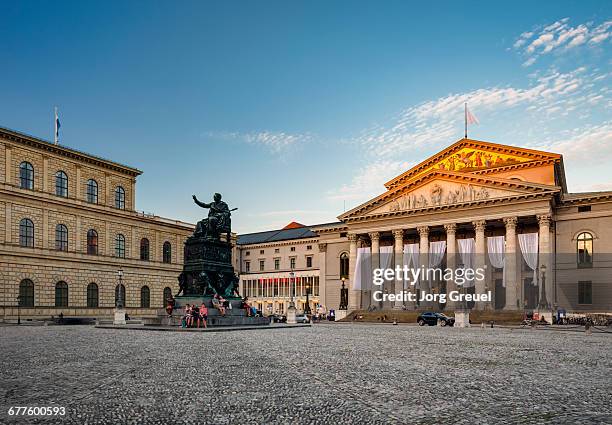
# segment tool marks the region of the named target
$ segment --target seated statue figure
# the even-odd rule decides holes
[[[200,207],[209,209],[208,217],[198,222],[194,234],[197,236],[204,236],[210,239],[219,240],[219,235],[222,233],[227,233],[228,243],[230,239],[231,225],[231,213],[227,204],[221,200],[221,194],[215,193],[213,198],[213,202],[209,203],[200,202],[194,194],[193,196],[194,202]]]

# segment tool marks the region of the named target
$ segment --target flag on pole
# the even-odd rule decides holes
[[[468,134],[468,124],[479,124],[479,122],[476,116],[469,110],[467,106],[467,101],[464,105],[465,126],[465,132],[464,136],[467,140]]]
[[[59,108],[55,107],[55,127],[54,140],[54,144],[57,145],[59,140],[59,130],[61,126],[58,113],[58,109]]]

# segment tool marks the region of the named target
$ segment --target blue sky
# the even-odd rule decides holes
[[[204,200],[219,190],[231,206],[240,207],[233,217],[235,231],[246,232],[277,228],[293,220],[309,224],[333,221],[337,215],[383,191],[383,182],[462,137],[463,101],[467,101],[482,124],[471,129],[470,138],[550,150],[564,154],[569,190],[612,190],[612,133],[610,79],[612,3],[608,1],[504,2],[308,1],[182,2],[99,2],[1,1],[0,52],[4,60],[0,72],[0,125],[47,139],[53,139],[52,107],[60,106],[62,144],[143,169],[137,188],[137,209],[194,223],[204,213],[190,201],[192,192]]]

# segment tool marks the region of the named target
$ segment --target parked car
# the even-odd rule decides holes
[[[270,317],[272,322],[275,323],[282,323],[286,322],[286,316],[282,315],[275,314],[268,316]]]
[[[302,313],[298,313],[297,315],[296,313],[296,322],[299,323],[309,323],[310,321],[309,317],[306,315]]]
[[[417,318],[417,323],[421,326],[427,325],[432,326],[436,326],[438,323],[438,321],[441,321],[441,326],[454,326],[455,321],[455,317],[449,317],[442,313],[430,312],[425,312],[420,314]]]

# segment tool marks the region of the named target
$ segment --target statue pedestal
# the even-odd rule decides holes
[[[336,310],[335,313],[335,321],[338,321],[343,319],[346,318],[347,314],[347,310]]]
[[[293,303],[291,303],[287,310],[287,318],[286,323],[289,324],[295,324],[297,323],[296,319],[296,315],[297,311]]]
[[[121,309],[117,308],[114,311],[114,325],[126,325],[125,315],[126,313],[125,309]]]
[[[457,309],[459,310],[455,310],[455,322],[454,327],[467,328],[471,327],[469,320],[469,314],[470,316],[469,310]]]

